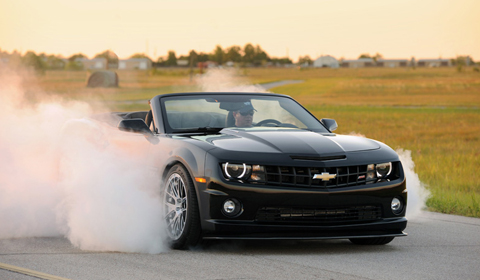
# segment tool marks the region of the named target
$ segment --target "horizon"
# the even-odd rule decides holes
[[[174,50],[177,56],[186,55],[192,50],[210,54],[218,44],[224,49],[234,45],[243,47],[248,43],[260,46],[270,57],[279,58],[289,57],[293,62],[307,55],[313,60],[323,55],[330,55],[336,58],[355,59],[365,52],[373,56],[377,53],[388,59],[433,58],[454,58],[458,56],[470,56],[473,60],[480,59],[480,32],[476,31],[479,22],[476,16],[480,11],[480,1],[470,0],[419,0],[392,1],[372,0],[359,2],[354,0],[331,1],[297,0],[293,6],[288,0],[243,1],[230,3],[213,0],[199,2],[192,0],[166,0],[160,1],[138,0],[133,3],[127,0],[110,1],[74,0],[63,3],[52,0],[37,1],[31,0],[16,1],[4,0],[0,14],[0,50],[11,53],[16,50],[22,54],[31,51],[68,57],[81,52],[90,58],[106,50],[113,50],[121,60],[137,53],[143,53],[155,61],[160,57],[165,57],[169,50]]]
[[[386,57],[382,55],[379,59],[394,60],[409,60],[413,59],[417,60],[434,59],[454,59],[460,56],[465,57],[469,56],[476,64],[477,62],[474,57],[468,54],[453,56],[455,57],[435,57],[431,56],[423,57],[418,57],[414,56],[410,57]],[[62,59],[67,59],[72,56],[77,54],[81,54],[86,55],[80,51],[70,56],[64,56],[60,54],[55,54],[44,52],[36,52],[33,50],[29,50],[22,52],[17,51],[19,50],[14,50],[11,52],[6,52],[11,55],[16,52],[23,56],[29,51],[33,51],[37,55],[45,54],[46,56],[53,55]],[[336,57],[332,55],[326,54],[321,55],[317,57],[309,57],[314,61],[319,58],[323,56],[331,56],[340,61],[343,60],[355,60],[360,59],[360,56],[367,53],[362,53],[355,57],[350,58],[340,57]],[[119,60],[124,60],[131,59],[131,56],[138,54],[145,54],[138,52],[132,54],[125,57],[121,57],[117,56]],[[168,55],[158,56],[157,55],[156,59],[147,56],[151,61],[156,62],[160,58],[166,59]],[[278,57],[272,56],[267,52],[269,51],[262,48],[262,50],[266,52],[270,59],[282,59],[287,57]],[[92,56],[87,56],[86,59],[94,59],[96,55],[103,53],[108,50],[100,51]],[[177,60],[178,59],[183,56],[189,56],[189,53],[185,54],[179,54],[175,52]],[[290,57],[291,61],[294,63],[299,60]],[[375,54],[370,52],[371,58],[374,58]],[[225,49],[232,46],[228,46],[222,49],[225,51],[227,50]],[[0,52],[5,51],[0,47]],[[116,54],[114,50],[109,50],[110,51]],[[210,52],[204,54],[210,54],[214,51]],[[197,52],[197,54],[203,53],[205,52]],[[169,51],[175,51],[174,49]]]

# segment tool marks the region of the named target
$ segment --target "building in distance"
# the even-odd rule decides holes
[[[147,70],[152,68],[152,61],[148,58],[129,58],[131,59],[127,59],[119,60],[118,70]]]
[[[409,60],[405,59],[377,59],[376,64],[377,67],[393,68],[400,67],[407,67],[409,64]]]
[[[316,59],[313,63],[313,67],[318,68],[326,68],[324,67],[333,68],[339,68],[340,65],[338,60],[332,56],[328,55],[324,55],[326,56],[321,56]]]
[[[419,59],[417,62],[417,66],[420,67],[448,67],[452,66],[452,62],[451,59],[443,59],[440,58],[436,59]]]
[[[348,60],[343,60],[341,63],[341,67],[350,68],[358,68],[373,67],[375,66],[375,62],[373,58],[358,58],[360,59]]]

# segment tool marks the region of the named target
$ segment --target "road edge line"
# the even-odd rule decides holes
[[[11,265],[3,263],[0,262],[0,269],[7,270],[12,272],[16,272],[22,274],[39,278],[49,280],[70,280],[70,279],[52,275],[24,268]]]

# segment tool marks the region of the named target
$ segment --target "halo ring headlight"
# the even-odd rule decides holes
[[[238,164],[234,164],[227,162],[223,165],[223,170],[227,178],[242,179],[244,179],[251,168],[251,166],[244,164],[246,163]]]
[[[382,163],[378,164],[377,163],[375,167],[378,178],[382,178],[381,179],[388,177],[392,171],[392,163],[390,162],[386,162],[388,163]]]

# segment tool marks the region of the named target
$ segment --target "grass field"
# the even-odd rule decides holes
[[[453,68],[382,69],[378,68],[366,69],[287,69],[263,68],[240,70],[238,76],[231,78],[254,84],[285,80],[303,80],[303,83],[287,85],[275,88],[270,91],[292,96],[310,110],[319,118],[335,118],[340,126],[336,133],[345,134],[355,132],[383,142],[395,149],[400,148],[412,151],[412,158],[416,165],[415,171],[432,194],[427,203],[429,210],[480,218],[480,74],[467,67],[462,73]],[[60,95],[66,98],[99,101],[109,101],[108,110],[128,110],[147,109],[147,104],[133,104],[125,101],[148,99],[157,94],[200,90],[198,84],[191,80],[185,70],[168,70],[154,74],[147,72],[118,72],[120,77],[120,87],[115,89],[89,89],[85,87],[87,72],[48,72],[37,81],[43,91]]]

